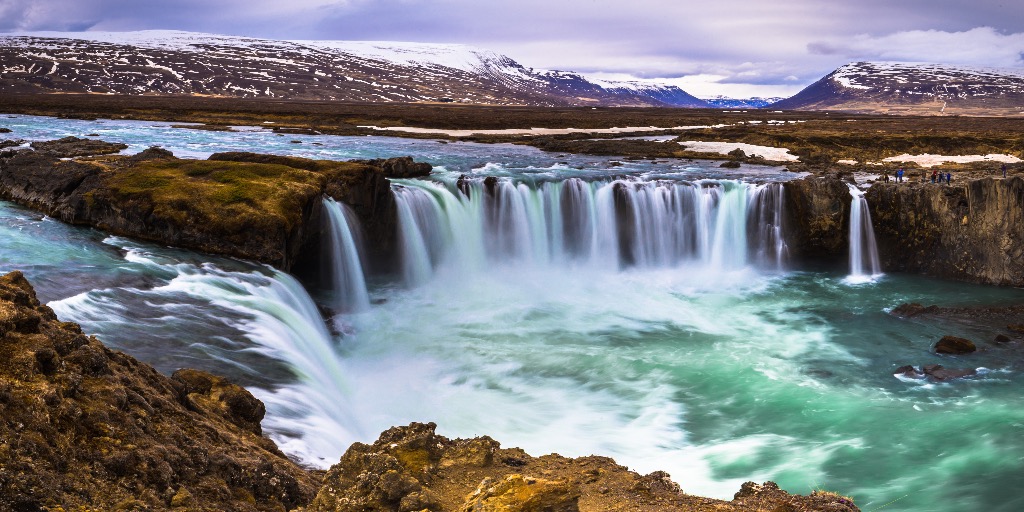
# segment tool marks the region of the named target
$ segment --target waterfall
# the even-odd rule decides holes
[[[864,192],[853,185],[848,185],[852,197],[850,213],[849,241],[850,274],[848,279],[854,282],[870,281],[875,277],[881,275],[881,268],[870,214]]]
[[[766,267],[773,267],[777,270],[781,270],[784,263],[788,256],[788,247],[784,239],[783,226],[784,186],[780,183],[773,183],[760,186],[750,195],[749,216],[747,224],[750,231],[749,235],[757,242],[752,245],[752,256],[759,265]]]
[[[504,179],[467,179],[460,184],[464,193],[450,184],[421,180],[393,180],[398,212],[401,273],[407,286],[415,286],[430,278],[441,265],[457,265],[460,270],[479,269],[495,264],[517,264],[570,267],[583,265],[617,269],[628,267],[669,268],[691,263],[727,272],[753,264],[763,268],[780,269],[788,253],[782,235],[782,188],[781,184],[756,185],[733,181],[666,182],[627,179],[587,182],[577,178],[533,184]]]
[[[336,310],[342,312],[358,312],[369,308],[369,299],[360,255],[361,251],[358,220],[350,207],[325,196],[323,204],[326,215],[328,242],[325,248],[330,252],[326,260],[330,266],[333,301]]]

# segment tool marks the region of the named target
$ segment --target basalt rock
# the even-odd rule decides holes
[[[1024,286],[1024,265],[1019,264],[1024,256],[1024,178],[1014,177],[1007,179],[984,178],[946,186],[919,184],[876,183],[867,192],[866,196],[871,213],[883,268],[953,279],[1001,285]]]
[[[72,224],[90,225],[115,234],[138,238],[164,244],[259,261],[288,271],[304,258],[319,254],[318,245],[323,228],[321,198],[326,194],[350,205],[363,224],[372,266],[387,268],[395,251],[397,215],[388,175],[408,177],[429,173],[431,167],[406,157],[360,163],[326,161],[250,153],[219,153],[204,161],[177,159],[167,150],[154,147],[133,156],[111,156],[68,160],[66,155],[93,154],[117,147],[100,141],[70,138],[48,143],[35,143],[37,151],[20,151],[0,159],[0,198],[11,200]]]
[[[891,311],[892,315],[908,318],[923,314],[934,314],[940,312],[940,308],[935,305],[928,306],[926,307],[918,303],[905,303],[898,306]]]
[[[408,156],[384,159],[362,160],[356,160],[357,163],[363,163],[371,166],[380,168],[386,177],[403,179],[408,178],[423,177],[429,175],[432,171],[433,167],[428,163],[416,162]]]
[[[929,378],[936,381],[945,381],[963,378],[976,375],[977,371],[971,368],[945,368],[941,364],[923,365],[920,369],[910,365],[901,366],[895,370],[894,375],[900,375],[911,378],[918,379]]]
[[[358,510],[365,511],[551,512],[662,511],[733,511],[776,510],[778,506],[796,507],[784,510],[825,510],[850,512],[858,510],[850,499],[831,493],[815,493],[807,497],[790,495],[771,482],[759,485],[748,482],[732,502],[686,495],[664,471],[642,476],[616,464],[611,458],[593,456],[570,459],[555,454],[534,458],[518,448],[503,448],[490,437],[452,440],[436,434],[434,424],[414,423],[408,426],[389,429],[372,445],[355,443],[325,476],[322,488],[308,510],[337,512]]]
[[[975,352],[977,349],[976,345],[968,339],[947,335],[940,339],[936,344],[934,348],[936,353],[945,354],[965,354]]]
[[[812,176],[799,180],[790,181],[785,184],[784,206],[785,210],[785,237],[791,256],[797,260],[808,261],[833,261],[845,255],[848,249],[848,234],[850,203],[851,196],[847,184],[841,180],[833,178],[821,178]]]
[[[1007,179],[987,178],[965,181],[952,186],[942,186],[929,183],[875,183],[865,191],[883,269],[935,276],[950,279],[1008,286],[1024,286],[1024,266],[1018,263],[1024,259],[1024,178],[1014,177]],[[814,176],[785,183],[786,237],[791,254],[798,260],[832,262],[845,258],[848,248],[849,205],[851,200],[846,177],[834,173],[820,177]]]
[[[103,155],[117,153],[129,147],[125,144],[117,143],[110,143],[99,140],[86,139],[70,136],[58,140],[34,142],[29,145],[38,152],[62,158],[71,158],[85,156]]]
[[[77,324],[59,321],[51,309],[39,303],[31,286],[18,271],[0,277],[0,510],[167,510],[177,506],[192,510],[279,511],[305,505],[314,497],[318,477],[286,458],[270,440],[258,434],[263,405],[247,391],[220,378],[197,371],[181,371],[171,379],[127,355],[107,349],[95,338],[84,335]]]

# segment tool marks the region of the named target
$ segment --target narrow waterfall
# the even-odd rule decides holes
[[[850,192],[852,197],[850,213],[849,237],[850,281],[868,281],[882,273],[870,214],[864,192],[853,185],[849,185]]]
[[[366,310],[369,306],[369,299],[360,255],[361,251],[359,224],[354,212],[347,206],[328,197],[323,200],[326,221],[328,225],[328,242],[324,247],[330,253],[326,259],[330,266],[333,305],[336,310],[342,312],[356,312]]]
[[[449,184],[420,180],[395,180],[394,190],[398,209],[402,275],[410,287],[426,281],[443,264],[456,264],[461,271],[497,263],[549,266],[597,266],[616,270],[624,267],[661,268],[690,264],[726,271],[742,268],[751,264],[770,269],[780,269],[788,253],[782,235],[782,188],[781,184],[756,185],[733,181],[676,182],[624,180],[587,182],[577,178],[536,184],[518,183],[506,178],[495,180],[466,180],[461,184],[465,194]]]
[[[764,267],[773,267],[777,270],[781,270],[788,256],[789,250],[784,237],[783,228],[784,195],[785,189],[782,183],[773,183],[757,187],[750,195],[749,216],[747,224],[750,236],[756,242],[751,245],[752,257],[756,263]]]

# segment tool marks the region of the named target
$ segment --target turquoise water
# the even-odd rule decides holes
[[[492,261],[477,269],[439,264],[431,277],[415,286],[381,279],[371,280],[369,310],[332,319],[337,334],[328,334],[312,315],[297,282],[264,266],[148,245],[62,224],[0,201],[0,271],[23,269],[62,318],[78,321],[109,344],[168,371],[193,366],[225,374],[247,385],[269,405],[265,428],[288,451],[320,466],[333,464],[352,440],[369,441],[387,427],[411,421],[437,421],[441,433],[451,436],[490,435],[507,446],[521,446],[533,454],[608,455],[638,471],[667,470],[686,492],[729,498],[745,480],[774,480],[789,491],[805,493],[820,487],[852,495],[863,510],[942,511],[1024,509],[1016,484],[1024,479],[1024,408],[1020,408],[1024,348],[991,344],[995,330],[934,320],[898,319],[885,311],[903,302],[950,305],[1003,305],[1022,302],[1021,291],[890,274],[868,284],[846,285],[845,261],[825,270],[767,270],[751,266],[712,268],[697,263],[621,270],[600,267]],[[731,178],[692,162],[630,163],[618,168],[605,159],[545,154],[517,146],[486,146],[368,137],[304,137],[174,130],[150,123],[69,121],[0,116],[0,125],[16,129],[10,138],[44,138],[102,132],[105,140],[130,142],[134,152],[158,141],[176,153],[244,149],[336,158],[411,155],[445,168],[441,172],[541,177],[619,174]],[[896,379],[891,372],[903,364],[982,368],[977,378],[938,384]],[[929,348],[945,333],[973,338],[982,350],[970,356],[939,357]],[[747,168],[757,180],[785,179],[785,172]]]

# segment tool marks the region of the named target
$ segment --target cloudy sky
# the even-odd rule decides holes
[[[470,44],[506,53],[527,67],[574,70],[614,78],[627,77],[668,79],[700,97],[722,94],[735,97],[791,95],[840,65],[859,60],[934,62],[994,67],[1024,67],[1024,3],[1019,0],[861,0],[850,2],[824,0],[201,0],[0,0],[0,32],[171,29],[282,39],[388,40]]]

